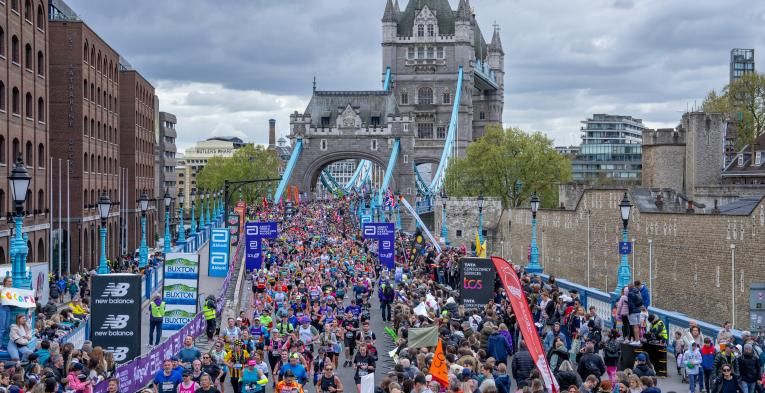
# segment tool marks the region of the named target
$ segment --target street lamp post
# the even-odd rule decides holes
[[[622,289],[630,284],[632,277],[627,254],[621,251],[621,261],[618,270],[618,278],[616,292],[617,295],[621,295]],[[619,205],[621,217],[623,225],[622,240],[624,243],[628,243],[628,223],[632,205],[628,197],[628,193],[625,192],[622,200]]]
[[[536,216],[540,203],[540,201],[535,191],[531,198],[532,223],[531,234],[531,246],[529,263],[526,269],[527,272],[537,274],[542,272],[543,270],[539,262],[539,253],[537,245],[537,221]]]
[[[139,251],[139,268],[147,267],[148,261],[148,248],[146,238],[146,212],[148,208],[149,201],[148,196],[145,190],[140,197],[139,202],[141,213],[141,241]]]
[[[200,205],[200,209],[199,224],[200,230],[204,228],[205,224],[205,209],[204,200],[205,194],[204,190],[200,190],[199,195]]]
[[[443,239],[445,246],[449,246],[448,234],[447,219],[446,213],[447,211],[447,206],[448,196],[445,190],[443,188],[440,196],[442,201],[442,217],[441,236]]]
[[[28,253],[27,243],[24,239],[22,227],[24,216],[24,205],[31,178],[26,169],[24,164],[19,156],[9,178],[10,186],[15,208],[14,222],[15,234],[10,243],[10,256],[12,263],[12,286],[15,288],[27,289],[31,288],[31,274],[28,275],[26,269],[26,261]]]
[[[98,208],[101,221],[100,236],[101,248],[99,264],[97,274],[108,274],[111,272],[106,260],[106,244],[107,230],[106,223],[111,207],[111,202],[107,193],[103,191],[98,203]]]
[[[178,239],[178,243],[185,242],[186,239],[185,234],[185,230],[183,222],[184,211],[183,210],[184,201],[185,197],[184,198],[183,190],[180,190],[178,195],[179,209],[179,220]]]
[[[481,192],[478,197],[477,199],[478,203],[479,214],[478,233],[480,242],[483,243],[484,239],[483,238],[483,210],[484,198]]]
[[[191,214],[190,219],[191,220],[190,227],[190,234],[193,234],[197,232],[196,226],[195,211],[195,198],[196,194],[194,190],[192,188],[190,195]]]
[[[164,241],[163,252],[165,255],[165,259],[167,258],[167,254],[171,252],[171,246],[170,223],[169,225],[170,217],[170,205],[172,201],[172,198],[169,193],[169,189],[168,191],[167,188],[163,198],[165,210],[165,222]]]

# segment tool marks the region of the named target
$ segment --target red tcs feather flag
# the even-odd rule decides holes
[[[531,356],[534,360],[537,367],[541,374],[546,386],[554,393],[559,393],[559,386],[546,360],[545,353],[542,347],[526,297],[522,289],[519,278],[512,265],[501,257],[492,256],[491,259],[494,264],[501,281],[516,317],[522,336]]]

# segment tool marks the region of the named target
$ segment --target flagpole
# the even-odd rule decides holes
[[[63,247],[62,246],[63,244],[62,239],[63,241],[62,212],[62,179],[61,181],[62,175],[61,171],[62,167],[62,161],[60,157],[58,160],[58,175],[59,179],[58,186],[59,193],[58,198],[58,206],[59,218],[58,216],[59,237],[58,241],[59,245],[58,260],[59,271],[60,271],[63,259],[62,258]]]

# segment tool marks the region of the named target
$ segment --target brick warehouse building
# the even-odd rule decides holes
[[[102,192],[106,191],[113,203],[120,203],[119,182],[120,155],[119,120],[120,73],[118,67],[119,55],[82,21],[66,15],[51,13],[50,29],[51,35],[50,78],[51,100],[50,115],[52,122],[51,139],[56,178],[60,158],[62,168],[61,173],[65,175],[69,159],[69,190],[64,177],[61,183],[61,195],[69,194],[69,211],[66,202],[62,203],[63,230],[71,232],[71,270],[67,269],[66,253],[62,265],[63,272],[95,267],[98,263],[100,242],[99,237],[100,219],[97,208],[97,202]],[[113,258],[119,254],[119,206],[113,206],[107,224],[107,258]],[[58,219],[58,202],[54,201],[54,221]],[[54,193],[59,194],[59,180],[53,182]]]
[[[22,227],[28,238],[28,262],[44,262],[49,260],[50,213],[48,184],[50,171],[47,109],[48,97],[48,69],[47,65],[48,47],[48,26],[46,14],[46,2],[42,0],[7,0],[0,3],[0,118],[2,122],[0,129],[0,265],[9,262],[9,237],[11,233],[7,215],[14,210],[7,178],[11,171],[16,157],[21,156],[32,178],[25,208],[27,214]]]
[[[155,108],[156,104],[154,87],[123,59],[120,63],[120,134],[120,162],[124,172],[123,176],[126,193],[124,200],[123,210],[126,214],[125,240],[128,252],[132,253],[139,247],[141,234],[140,221],[140,210],[137,201],[144,189],[151,200],[157,193],[154,180],[155,174],[154,164],[155,144]],[[149,204],[146,228],[148,247],[155,247],[157,239],[157,203],[163,203],[159,200]]]

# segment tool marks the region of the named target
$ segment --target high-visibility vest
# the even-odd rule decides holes
[[[154,318],[160,318],[164,317],[165,313],[165,307],[166,303],[162,301],[160,305],[156,305],[156,303],[152,302],[150,304],[151,316]]]
[[[215,319],[216,317],[216,310],[213,308],[209,307],[206,305],[204,305],[203,310],[203,314],[205,319],[208,320]]]

